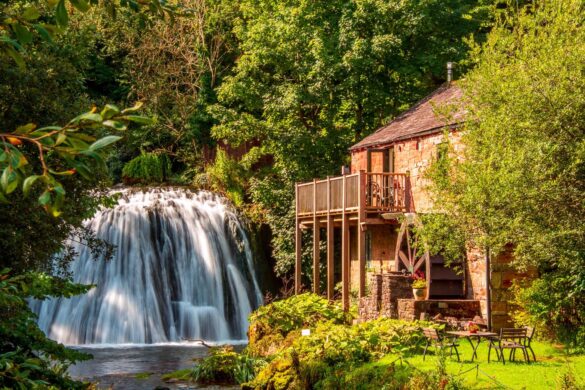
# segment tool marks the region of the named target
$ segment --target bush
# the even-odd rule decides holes
[[[563,343],[570,349],[577,351],[585,351],[585,301],[580,294],[575,292],[573,276],[559,272],[550,272],[542,275],[540,279],[533,280],[530,285],[522,286],[518,284],[514,285],[515,301],[518,309],[514,314],[514,320],[520,325],[529,325],[536,326],[540,334]]]
[[[254,380],[246,384],[246,388],[253,389],[279,388],[292,389],[299,385],[303,388],[334,388],[338,381],[336,372],[344,372],[363,364],[377,359],[390,352],[405,355],[412,353],[418,348],[422,339],[422,329],[420,324],[390,319],[380,319],[355,325],[336,324],[331,321],[322,321],[313,326],[311,335],[299,337],[297,332],[288,333],[297,337],[288,345],[284,345],[274,356],[274,360],[262,370]]]
[[[131,184],[136,183],[148,184],[157,183],[162,183],[166,181],[171,173],[171,166],[169,158],[166,154],[146,153],[143,152],[140,156],[136,157],[123,166],[122,175],[124,181]]]
[[[240,354],[234,351],[232,346],[211,347],[209,356],[203,359],[196,365],[192,371],[191,376],[196,382],[207,384],[213,383],[230,384],[240,384],[251,380],[256,375],[257,371],[265,365],[266,361],[257,358],[253,358],[245,354]]]
[[[306,327],[311,327],[322,321],[329,321],[336,324],[347,323],[350,319],[339,305],[329,303],[329,301],[314,294],[306,293],[304,294],[296,295],[284,300],[272,302],[271,304],[261,307],[250,316],[249,320],[250,324],[248,332],[249,342],[248,350],[252,355],[265,356],[272,354],[274,350],[280,348],[290,332]]]
[[[92,356],[66,348],[61,344],[47,338],[39,328],[36,322],[36,317],[29,308],[27,302],[28,298],[43,299],[50,297],[69,297],[86,292],[90,286],[74,284],[64,280],[37,273],[30,273],[17,276],[8,275],[9,270],[2,270],[0,274],[0,388],[7,389],[52,388],[75,389],[86,389],[90,384],[72,380],[67,373],[67,368],[76,362],[88,359]]]

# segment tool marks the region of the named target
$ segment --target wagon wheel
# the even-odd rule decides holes
[[[413,231],[413,227],[422,228],[422,222],[415,214],[413,219],[409,221],[407,218],[403,221],[398,234],[396,246],[395,259],[395,268],[397,271],[404,267],[409,272],[413,274],[424,266],[425,278],[428,284],[426,300],[429,298],[430,286],[430,255],[426,244],[423,242],[424,253],[420,253],[418,242],[419,238]]]

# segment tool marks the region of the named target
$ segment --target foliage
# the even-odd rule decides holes
[[[36,324],[36,317],[29,309],[26,298],[45,299],[49,297],[68,297],[87,292],[90,287],[72,283],[66,280],[52,277],[38,273],[28,273],[17,276],[10,276],[8,268],[0,272],[0,388],[54,388],[86,388],[88,385],[71,379],[66,372],[68,366],[78,361],[87,360],[91,356],[76,351],[67,349],[62,345],[47,338]]]
[[[541,332],[548,332],[547,337],[561,341],[571,349],[585,351],[585,301],[573,292],[571,276],[553,272],[544,274],[541,278],[534,280],[526,286],[515,284],[515,303],[518,309],[514,313],[515,320],[518,324],[535,326]]]
[[[119,140],[122,136],[110,135],[97,139],[93,134],[97,129],[108,128],[118,131],[125,131],[129,122],[149,123],[150,119],[134,114],[142,106],[138,104],[133,107],[123,110],[113,105],[107,105],[98,113],[96,107],[89,112],[79,115],[64,126],[47,126],[39,128],[32,123],[21,126],[9,133],[0,133],[0,146],[3,150],[0,154],[0,202],[9,202],[8,195],[20,187],[24,197],[28,196],[34,184],[39,182],[44,190],[37,199],[39,204],[55,216],[59,216],[65,195],[65,189],[56,177],[70,176],[78,173],[85,179],[91,181],[93,177],[92,168],[96,165],[105,168],[101,153],[103,148]],[[36,171],[34,165],[41,165]]]
[[[244,185],[246,172],[238,162],[232,158],[223,150],[218,148],[214,163],[208,166],[206,170],[206,174],[213,190],[225,192],[228,197],[235,205],[240,206],[243,204],[244,198]]]
[[[235,23],[241,54],[231,75],[218,87],[219,104],[208,109],[219,123],[212,129],[213,136],[234,146],[257,141],[259,145],[250,148],[245,158],[252,176],[245,187],[251,201],[263,209],[262,220],[270,224],[279,276],[289,272],[294,262],[293,232],[293,183],[334,174],[347,159],[347,148],[385,122],[444,80],[444,66],[446,62],[464,60],[467,50],[462,38],[475,33],[480,40],[489,18],[489,2],[471,3],[459,0],[390,2],[378,0],[330,1],[313,1],[297,0],[288,2],[245,0],[240,3],[241,15]],[[260,169],[254,162],[261,162],[263,158],[270,158]]]
[[[347,321],[346,315],[339,305],[329,303],[326,299],[310,293],[306,293],[293,296],[284,300],[276,301],[261,307],[251,314],[249,320],[250,324],[248,332],[249,344],[248,349],[258,355],[263,355],[269,350],[272,344],[280,344],[290,332],[300,329],[304,326],[311,326],[321,321],[327,321],[333,323],[340,324]]]
[[[18,66],[22,67],[26,66],[25,58],[21,54],[25,46],[29,44],[38,38],[51,42],[57,34],[68,26],[71,14],[75,12],[86,12],[97,5],[102,6],[113,17],[121,7],[125,7],[130,10],[163,17],[167,15],[172,17],[177,8],[163,1],[151,0],[146,2],[130,1],[118,3],[109,2],[101,3],[92,0],[88,1],[84,0],[59,0],[57,1],[28,2],[12,1],[4,2],[0,8],[0,52],[4,56],[11,57]]]
[[[252,379],[256,374],[266,363],[263,359],[250,357],[244,353],[241,354],[234,351],[232,346],[224,346],[211,348],[208,356],[200,361],[193,369],[190,376],[197,382],[206,384],[210,383],[239,384],[246,382]]]
[[[146,153],[142,152],[140,156],[136,157],[127,163],[123,168],[122,175],[125,181],[133,183],[137,182],[145,184],[158,183],[164,183],[169,178],[171,171],[170,161],[166,154]]]
[[[281,350],[275,354],[274,360],[261,371],[254,380],[248,383],[243,387],[256,389],[271,388],[298,388],[298,384],[302,384],[301,388],[331,388],[332,383],[336,383],[335,377],[339,371],[348,371],[362,364],[378,359],[388,353],[394,353],[400,356],[407,356],[416,351],[422,339],[421,325],[398,320],[381,319],[350,326],[343,324],[334,324],[330,322],[319,322],[311,326],[311,335],[299,337],[298,332],[290,345],[282,344]]]
[[[524,297],[533,299],[526,311],[560,337],[558,325],[564,321],[570,328],[583,327],[583,317],[567,306],[573,299],[579,303],[585,298],[585,225],[579,222],[585,220],[585,136],[585,77],[585,30],[582,24],[585,14],[585,7],[581,1],[565,0],[557,2],[540,2],[528,5],[502,19],[489,35],[484,46],[473,45],[473,57],[478,64],[461,84],[464,91],[468,117],[462,133],[460,151],[450,150],[446,166],[430,171],[437,208],[453,221],[449,225],[459,224],[458,231],[470,245],[498,254],[511,244],[517,268],[535,267],[544,278],[537,285],[552,295],[565,291],[564,298],[547,302],[534,289],[527,290]]]

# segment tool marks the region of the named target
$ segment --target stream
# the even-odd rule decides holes
[[[88,361],[79,363],[69,369],[70,374],[76,378],[90,381],[98,384],[98,389],[151,390],[156,388],[181,389],[194,389],[199,387],[182,383],[166,383],[161,380],[161,375],[180,369],[193,367],[193,359],[205,357],[207,353],[207,348],[198,344],[169,344],[165,345],[92,346],[73,347],[77,350],[92,354],[94,358]],[[206,389],[239,389],[239,387],[229,387],[211,386]]]

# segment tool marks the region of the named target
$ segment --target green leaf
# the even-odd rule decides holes
[[[60,27],[66,27],[68,24],[68,14],[65,5],[65,0],[60,0],[56,6],[55,15],[57,23]]]
[[[16,36],[16,37],[21,44],[27,44],[33,41],[33,36],[31,32],[24,26],[19,23],[16,23],[12,25],[12,28]]]
[[[88,121],[93,122],[100,123],[104,120],[103,119],[100,114],[95,113],[91,112],[87,112],[87,113],[82,114],[73,119],[70,123],[72,123],[76,124],[82,121]]]
[[[109,119],[120,113],[120,111],[118,107],[114,105],[108,104],[107,104],[101,112],[101,115],[103,119]]]
[[[56,140],[55,145],[56,146],[57,146],[61,144],[66,140],[67,140],[67,135],[63,133],[59,133]]]
[[[144,125],[154,124],[155,120],[152,118],[143,116],[135,115],[128,115],[118,118],[121,119],[140,124],[146,124]]]
[[[24,61],[24,59],[21,54],[11,47],[5,47],[1,49],[8,55],[8,56],[12,58],[19,68],[24,69],[26,68],[26,64]]]
[[[23,182],[22,190],[25,197],[27,197],[29,193],[32,186],[35,182],[38,179],[43,176],[37,175],[34,175],[27,177]]]
[[[88,149],[94,151],[102,148],[120,140],[123,137],[111,135],[100,139],[96,141],[88,147],[90,148]]]
[[[38,202],[42,205],[44,206],[50,203],[51,201],[51,194],[49,190],[45,190],[38,199]]]
[[[129,108],[124,109],[122,112],[122,114],[125,114],[133,112],[140,110],[143,105],[143,103],[141,102],[136,102],[134,106]]]
[[[10,167],[4,168],[4,170],[0,179],[0,184],[2,188],[4,193],[9,194],[13,192],[17,188],[18,184],[18,176],[14,170]]]
[[[24,19],[28,21],[32,21],[37,19],[40,17],[40,13],[36,7],[31,5],[24,10],[22,14],[21,14]]]
[[[46,25],[40,24],[35,24],[32,26],[36,29],[39,34],[45,41],[52,42],[53,33],[48,29]]]
[[[10,165],[11,165],[13,169],[18,169],[27,164],[28,164],[28,162],[25,156],[17,150],[16,151],[14,147],[13,150],[9,157],[10,159]]]
[[[36,125],[32,123],[28,123],[28,124],[21,126],[18,127],[14,132],[14,134],[18,135],[22,135],[27,134],[33,131],[36,127]]]
[[[123,122],[110,120],[107,120],[103,122],[103,124],[104,126],[112,128],[118,131],[123,131],[127,129],[127,127]]]
[[[82,12],[85,12],[89,10],[90,6],[88,2],[84,0],[70,0],[71,3],[74,7]]]

